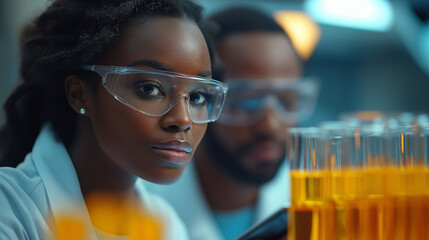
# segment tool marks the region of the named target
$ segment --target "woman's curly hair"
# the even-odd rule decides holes
[[[66,99],[64,81],[66,77],[73,74],[88,79],[89,72],[79,70],[80,65],[93,63],[118,40],[125,25],[136,18],[147,18],[159,16],[173,17],[190,19],[200,25],[202,12],[202,8],[188,0],[55,0],[45,11],[23,30],[21,37],[21,56],[20,69],[21,81],[17,87],[6,100],[4,107],[6,114],[6,123],[0,131],[0,166],[17,166],[31,149],[42,126],[45,122],[50,122],[58,138],[67,146],[73,139],[77,114],[73,112]]]

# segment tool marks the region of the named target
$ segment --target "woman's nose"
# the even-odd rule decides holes
[[[174,105],[174,107],[167,112],[162,118],[162,126],[163,128],[168,130],[169,131],[173,131],[177,132],[184,131],[186,132],[192,129],[193,123],[189,114],[187,100],[188,102],[188,97],[184,96]]]

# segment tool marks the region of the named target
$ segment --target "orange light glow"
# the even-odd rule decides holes
[[[308,15],[303,12],[297,11],[278,11],[274,13],[274,17],[277,22],[285,31],[289,35],[292,42],[297,52],[304,60],[308,60],[311,56],[319,40],[320,36],[320,30],[319,25],[312,20]]]
[[[98,193],[87,196],[85,199],[86,206],[77,206],[68,210],[53,218],[53,215],[49,218],[53,225],[54,229],[54,240],[90,240],[88,232],[91,228],[95,228],[107,239],[116,239],[116,237],[125,237],[130,240],[138,240],[142,239],[153,240],[158,240],[163,239],[163,223],[161,218],[150,213],[143,206],[138,199],[122,199],[106,193]],[[90,222],[86,222],[82,214],[87,211],[90,216]],[[52,239],[48,237],[45,239]]]

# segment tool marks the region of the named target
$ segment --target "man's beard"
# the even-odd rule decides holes
[[[222,170],[230,177],[244,184],[259,186],[271,181],[276,175],[280,167],[285,160],[286,154],[286,147],[284,143],[272,138],[268,136],[264,137],[260,136],[253,141],[242,145],[234,152],[229,151],[219,139],[215,135],[212,129],[212,127],[208,126],[203,142],[204,148],[208,152],[208,156],[218,168]],[[276,161],[269,163],[263,162],[259,164],[258,169],[263,169],[268,167],[274,169],[266,173],[261,172],[259,173],[255,173],[246,168],[246,166],[242,164],[243,157],[250,149],[268,140],[279,142],[278,143],[282,150],[281,158]]]

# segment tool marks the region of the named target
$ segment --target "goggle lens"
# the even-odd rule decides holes
[[[222,108],[226,95],[227,88],[225,84],[211,79],[187,75],[161,71],[125,67],[91,66],[91,70],[95,71],[103,77],[103,85],[115,98],[133,109],[151,116],[162,116],[175,106],[183,97],[187,100],[189,114],[192,120],[196,123],[202,123],[215,121],[218,117]]]

